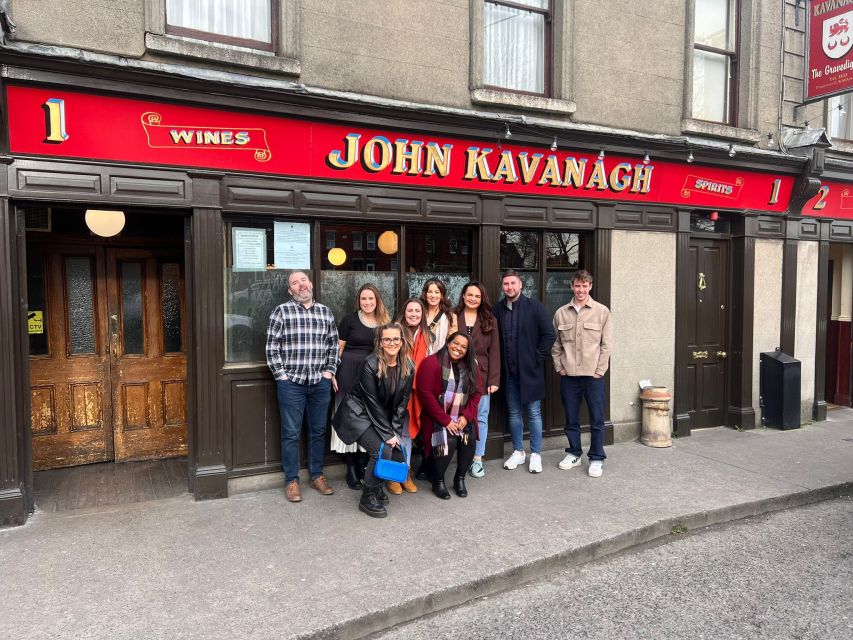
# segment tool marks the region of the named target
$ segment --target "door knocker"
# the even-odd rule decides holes
[[[706,283],[705,274],[701,272],[698,275],[698,289],[701,291],[705,290],[707,287]]]

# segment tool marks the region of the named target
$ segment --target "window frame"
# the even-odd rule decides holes
[[[554,19],[554,0],[548,0],[548,9],[542,9],[510,0],[482,0],[483,7],[487,4],[492,4],[544,15],[544,41],[543,92],[534,92],[487,84],[484,79],[482,86],[484,89],[515,94],[534,96],[544,98],[554,98],[553,91],[554,48],[553,43]],[[487,50],[485,32],[486,24],[483,20],[483,45],[481,54],[484,68]]]
[[[694,18],[690,60],[691,68],[691,95],[690,118],[698,122],[717,124],[738,128],[740,68],[739,70],[742,20],[741,0],[725,0],[729,5],[730,10],[734,12],[734,17],[732,23],[733,39],[733,50],[721,49],[695,42],[695,13]],[[696,50],[726,57],[729,64],[729,75],[727,82],[728,102],[726,112],[726,120],[722,121],[712,120],[698,117],[693,113],[692,98],[695,94],[696,82],[693,72]]]
[[[280,13],[278,0],[267,0],[270,11],[270,42],[225,35],[192,28],[178,26],[170,24],[168,20],[168,14],[164,1],[164,34],[196,39],[208,42],[212,42],[263,51],[274,52],[278,51],[279,23]]]
[[[834,146],[838,142],[844,143],[845,145],[849,145],[853,144],[853,115],[850,114],[853,109],[853,94],[848,93],[829,97],[825,99],[825,119],[827,132]],[[831,128],[833,113],[837,108],[837,106],[830,106],[833,101],[838,100],[838,104],[843,104],[846,97],[848,103],[844,108],[845,114],[847,114],[850,122],[847,133],[851,137],[844,137],[841,135],[835,135]],[[847,151],[850,149],[842,149],[841,150]]]

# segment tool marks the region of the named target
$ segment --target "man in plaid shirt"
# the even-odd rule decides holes
[[[323,464],[327,413],[335,374],[339,364],[338,333],[333,315],[329,308],[313,300],[313,286],[307,274],[297,270],[288,276],[288,292],[293,299],[278,306],[271,314],[267,331],[266,355],[268,365],[276,381],[281,424],[281,449],[287,500],[293,502],[301,501],[299,482],[299,440],[304,414],[308,419],[308,465],[312,487],[325,496],[334,493],[323,475]]]

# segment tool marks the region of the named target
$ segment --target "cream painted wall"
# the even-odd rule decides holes
[[[772,351],[780,346],[781,324],[782,272],[783,245],[781,240],[757,239],[755,245],[755,275],[753,331],[753,404],[756,414],[757,424],[760,424],[759,385],[760,377],[759,358],[761,352]]]
[[[614,353],[611,360],[610,379],[610,414],[614,425],[627,424],[639,425],[641,420],[641,407],[639,401],[639,380],[650,378],[654,384],[668,387],[672,391],[674,383],[675,343],[675,309],[676,235],[646,232],[614,231],[612,239],[612,285],[611,308],[614,325]]]
[[[840,313],[841,305],[840,299],[842,275],[842,270],[843,250],[846,245],[831,244],[829,248],[829,260],[833,262],[832,278],[833,286],[831,294],[831,299],[828,303],[830,306],[831,320],[837,320]]]
[[[815,390],[815,355],[817,320],[816,312],[818,283],[818,243],[802,241],[798,244],[797,267],[796,328],[794,357],[801,361],[801,419],[803,423],[811,422]]]

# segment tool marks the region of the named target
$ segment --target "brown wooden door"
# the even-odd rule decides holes
[[[38,470],[113,460],[153,459],[186,454],[186,369],[182,257],[162,251],[32,244],[28,253],[28,301],[31,319],[30,338],[31,407],[34,469]]]
[[[104,251],[95,247],[60,246],[30,248],[28,262],[31,399],[31,425],[33,436],[33,465],[36,470],[111,460],[113,456],[113,440],[111,420],[109,347],[106,326],[106,295]]]
[[[690,268],[694,284],[689,298],[685,302],[684,308],[689,318],[689,327],[687,343],[681,347],[686,350],[685,359],[687,363],[687,395],[691,407],[689,412],[692,428],[723,425],[725,424],[728,320],[728,242],[724,240],[692,238],[690,248]]]
[[[180,257],[138,249],[109,249],[107,253],[107,292],[111,357],[111,378],[115,456],[118,461],[160,458],[186,454],[186,358],[184,346],[183,280]]]

